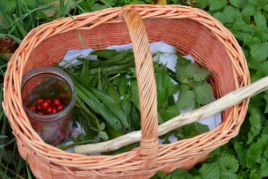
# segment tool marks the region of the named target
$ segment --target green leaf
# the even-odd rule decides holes
[[[181,90],[180,90],[178,99],[177,104],[178,109],[187,109],[191,107],[194,107],[195,105],[195,99],[196,97],[194,91],[190,90],[189,89],[187,86],[183,85],[182,87],[181,85]]]
[[[263,98],[264,98],[266,102],[265,109],[264,113],[268,113],[268,91],[265,91],[264,96],[263,94]]]
[[[122,101],[122,109],[124,113],[127,118],[130,116],[131,112],[132,105],[130,100],[125,96],[123,100]]]
[[[220,170],[217,164],[216,163],[212,163],[210,164],[203,164],[201,168],[200,169],[200,175],[203,177],[201,178],[208,179],[219,179],[220,177]]]
[[[101,123],[99,127],[99,130],[104,130],[105,128],[105,123]]]
[[[97,98],[103,102],[103,103],[111,112],[112,113],[117,117],[118,117],[118,118],[127,129],[129,126],[127,119],[124,113],[118,104],[116,104],[114,100],[112,99],[114,98],[112,98],[106,94],[102,92],[97,90],[97,89],[92,88],[91,90],[93,91]]]
[[[198,133],[198,134],[202,134],[209,131],[209,127],[207,125],[199,123],[195,123],[195,128]]]
[[[156,173],[161,179],[164,179],[166,176],[167,175],[163,172],[160,171]]]
[[[130,86],[131,84],[131,98],[132,102],[136,105],[137,108],[139,108],[139,96],[138,92],[137,81],[135,80],[131,80]]]
[[[91,55],[96,55],[99,59],[99,57],[104,58],[110,58],[117,53],[115,50],[111,50],[105,49],[106,50],[102,50],[96,51],[91,53]]]
[[[260,170],[259,174],[260,174],[261,177],[268,177],[268,162],[266,162],[262,164]]]
[[[221,174],[221,179],[237,179],[237,175],[236,174],[231,172],[225,171],[226,172],[221,172],[221,173],[220,176]]]
[[[260,134],[262,127],[261,116],[258,111],[254,108],[252,108],[250,112],[251,116],[250,114],[249,120],[251,124],[250,131],[248,134],[248,139],[247,144],[249,144],[253,141],[254,137],[255,137]]]
[[[225,0],[210,0],[210,10],[213,11],[221,9],[225,7],[227,3],[227,1]]]
[[[265,42],[265,43],[253,45],[251,48],[250,53],[253,57],[254,58],[258,60],[259,61],[264,61],[268,56],[268,52],[267,54],[268,48],[268,42]]]
[[[159,110],[162,117],[165,121],[169,120],[179,115],[180,114],[179,111],[176,106],[173,106],[169,107],[165,109],[161,109]]]
[[[102,131],[99,131],[100,137],[104,140],[108,140],[109,138],[106,132]]]
[[[190,178],[193,176],[190,174],[185,170],[179,168],[175,170],[171,173],[171,175],[172,179],[174,179],[172,178],[176,176],[178,178],[186,178],[184,179]]]
[[[107,93],[113,100],[116,104],[119,104],[120,102],[120,97],[118,92],[114,86],[110,84],[109,84],[107,89]]]
[[[249,16],[254,15],[257,11],[257,9],[255,5],[249,4],[247,5],[246,5],[242,11],[243,14]]]
[[[258,29],[266,31],[267,34],[267,20],[264,15],[262,15],[259,11],[254,17],[256,25],[257,25]]]
[[[213,89],[208,83],[204,83],[204,84],[199,85],[194,88],[194,89],[196,96],[196,102],[201,105],[205,105],[208,104],[214,100]]]
[[[229,0],[231,4],[232,5],[238,8],[242,8],[246,5],[246,1],[244,0]]]
[[[118,88],[119,94],[120,96],[124,96],[126,93],[128,86],[127,81],[128,83],[128,80],[125,74],[121,74],[119,78],[118,84]]]
[[[239,165],[238,160],[231,156],[225,156],[223,157],[222,157],[218,159],[219,167],[222,172],[230,172],[234,173],[237,172]]]

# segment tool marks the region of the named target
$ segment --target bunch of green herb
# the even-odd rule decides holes
[[[68,63],[63,68],[73,79],[76,89],[77,97],[74,112],[75,110],[77,120],[86,131],[86,135],[81,138],[81,140],[96,142],[108,140],[122,135],[128,132],[140,130],[140,121],[139,100],[137,82],[135,72],[134,56],[131,50],[119,52],[112,50],[99,50],[90,55],[97,55],[97,60],[79,59],[83,65],[73,66]],[[213,99],[213,92],[212,88],[207,82],[210,73],[204,68],[183,58],[177,53],[178,59],[176,66],[176,72],[173,72],[164,65],[154,61],[154,67],[157,90],[158,112],[158,122],[161,124],[179,115],[179,110],[192,107],[193,108],[210,103]],[[180,139],[194,136],[204,132],[208,131],[208,127],[201,124],[195,123],[171,132],[163,137],[167,143],[169,136],[174,135]],[[179,92],[180,94],[179,100],[176,102],[173,95]],[[188,92],[193,93],[192,99],[187,98]],[[179,84],[175,84],[171,81],[177,81]],[[189,102],[193,105],[184,105]],[[132,149],[133,145],[127,147]],[[81,142],[75,141],[78,145]],[[160,52],[155,55],[160,55]],[[65,67],[70,66],[70,68]]]

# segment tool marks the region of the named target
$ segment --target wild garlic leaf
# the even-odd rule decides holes
[[[128,78],[127,80],[126,74],[121,74],[118,79],[119,79],[118,81],[118,85],[117,85],[119,93],[120,96],[124,96],[126,93],[128,86],[127,82],[128,84]]]
[[[210,84],[209,85],[206,81],[205,83],[195,86],[194,90],[196,97],[196,102],[201,105],[205,105],[208,104],[214,100],[213,89]]]

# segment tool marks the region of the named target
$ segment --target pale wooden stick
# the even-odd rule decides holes
[[[268,77],[265,77],[252,84],[234,91],[215,101],[198,109],[192,111],[178,116],[166,122],[159,126],[158,131],[158,136],[163,135],[177,128],[197,121],[206,118],[224,110],[235,105],[240,103],[244,100],[266,90],[268,87]],[[141,137],[141,131],[136,131],[131,133],[130,133],[108,141],[95,144],[80,145],[75,147],[75,153],[88,154],[100,152],[104,152],[113,151],[133,143],[140,141]]]

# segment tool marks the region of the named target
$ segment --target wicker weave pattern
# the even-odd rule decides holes
[[[40,26],[29,33],[13,56],[9,63],[4,82],[4,100],[3,105],[17,140],[20,155],[25,159],[27,158],[34,175],[39,178],[147,178],[152,176],[158,171],[170,172],[178,167],[189,169],[199,162],[203,162],[211,151],[226,143],[238,133],[247,111],[248,100],[225,111],[223,115],[224,122],[214,130],[193,138],[166,145],[158,146],[153,142],[157,141],[155,133],[157,129],[155,125],[155,111],[147,114],[147,110],[156,110],[155,89],[145,87],[155,86],[154,77],[149,75],[152,73],[151,64],[151,58],[148,53],[148,41],[145,34],[136,34],[144,31],[143,27],[137,19],[138,17],[133,10],[122,11],[122,8],[113,8],[74,17],[75,21],[71,18],[63,18]],[[136,70],[142,73],[138,76],[139,90],[139,95],[151,93],[150,99],[145,95],[139,99],[145,110],[142,114],[142,130],[144,144],[140,147],[128,152],[113,156],[89,156],[67,153],[44,143],[32,128],[30,123],[23,109],[20,91],[21,87],[21,80],[24,73],[37,66],[51,66],[59,62],[68,49],[75,49],[88,48],[103,49],[111,45],[130,43],[132,39],[135,54]],[[141,16],[145,25],[149,41],[162,41],[177,46],[179,52],[192,55],[200,65],[205,65],[214,73],[211,82],[215,90],[215,96],[220,97],[229,92],[249,84],[249,74],[245,58],[241,49],[232,34],[216,20],[202,10],[181,6],[132,6]],[[149,146],[156,150],[145,150]],[[130,38],[127,31],[128,26]],[[145,72],[148,76],[143,76]],[[144,92],[142,87],[146,88]],[[142,71],[143,67],[147,68]]]

